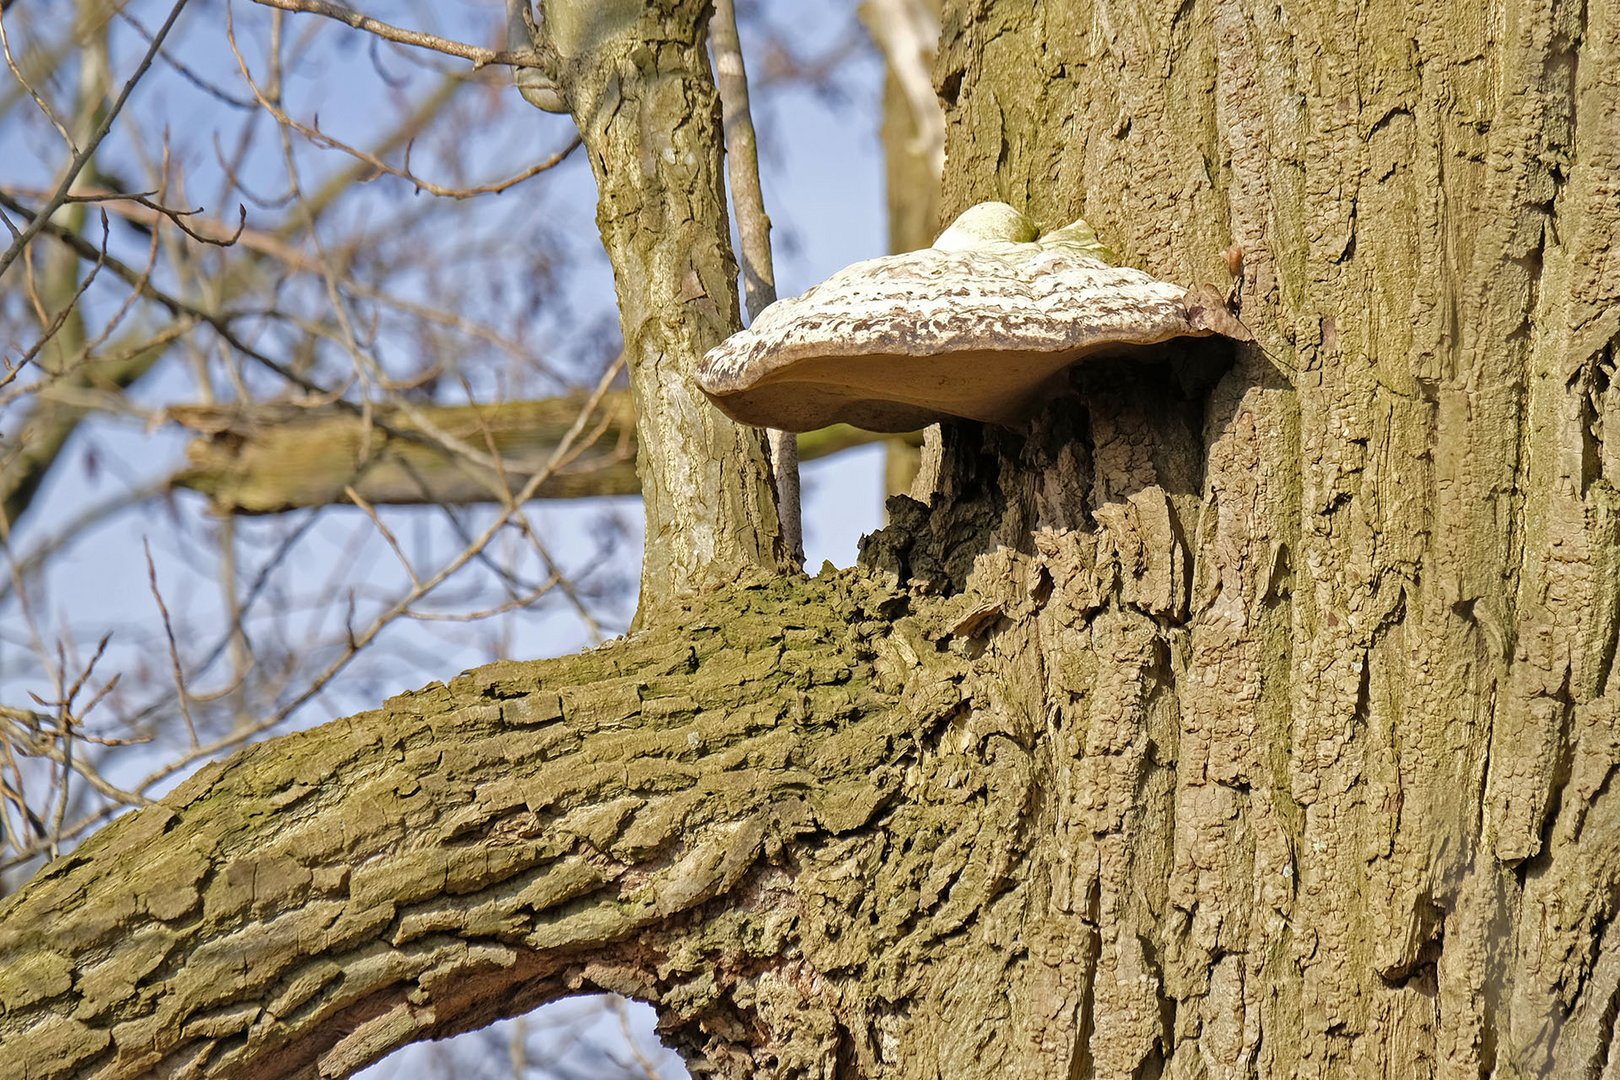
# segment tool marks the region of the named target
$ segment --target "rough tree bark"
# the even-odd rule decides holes
[[[1615,800],[1616,493],[1612,443],[1605,438],[1620,307],[1619,13],[1613,5],[1506,3],[1220,3],[948,6],[940,85],[952,105],[948,207],[1005,197],[1053,225],[1080,211],[1129,262],[1181,280],[1215,279],[1228,243],[1244,247],[1243,313],[1270,355],[1247,354],[1199,404],[1203,427],[1182,455],[1175,418],[1085,403],[1093,465],[1111,455],[1085,499],[1099,548],[1177,587],[1133,601],[1128,586],[1090,623],[1093,655],[1139,665],[1149,675],[1092,722],[1080,767],[1119,755],[1087,788],[1093,817],[1067,904],[1098,927],[1081,1024],[1097,1074],[1614,1076],[1620,948],[1609,928],[1620,894],[1620,813]],[[1118,672],[1096,687],[1071,682],[1081,716]],[[1149,539],[1113,540],[1133,515]],[[1189,499],[1176,472],[1202,477]]]
[[[1620,521],[1611,382],[1620,311],[1620,13],[1607,4],[1366,2],[1348,11],[1316,0],[1048,4],[947,2],[938,84],[951,109],[947,209],[1000,196],[1053,226],[1082,213],[1127,260],[1171,279],[1216,279],[1227,244],[1243,246],[1243,314],[1264,350],[1201,346],[1083,368],[1026,433],[948,426],[932,503],[898,500],[855,571],[731,588],[667,613],[624,641],[564,661],[498,665],[211,767],[157,807],[128,815],[0,907],[0,1053],[26,1076],[337,1076],[408,1040],[464,1030],[581,988],[608,987],[655,1002],[668,1037],[711,1075],[734,1077],[1611,1077],[1619,1074],[1620,947],[1611,928],[1620,893],[1615,650],[1620,624]]]

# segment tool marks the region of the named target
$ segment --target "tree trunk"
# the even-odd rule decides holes
[[[1176,281],[1223,280],[1222,249],[1242,246],[1242,316],[1261,340],[1186,415],[1202,416],[1188,438],[1177,411],[1162,408],[1185,380],[1082,383],[1075,457],[1091,467],[1068,485],[1046,470],[1071,506],[1069,522],[1037,509],[1033,546],[1074,545],[1078,580],[1109,582],[1094,613],[1042,641],[1047,679],[1041,746],[1052,755],[1028,867],[1052,884],[1038,908],[1077,920],[1092,936],[1063,935],[1054,979],[1071,989],[1035,1024],[1054,1047],[1050,1069],[1103,1076],[1613,1076],[1619,1068],[1620,943],[1607,931],[1620,899],[1620,807],[1610,778],[1619,764],[1613,674],[1619,590],[1614,452],[1604,436],[1620,311],[1620,10],[1611,4],[1325,3],[947,4],[940,86],[951,108],[947,212],[984,198],[1007,198],[1050,227],[1082,213],[1124,260]]]
[[[1620,945],[1609,931],[1620,896],[1620,737],[1610,685],[1620,609],[1620,514],[1604,432],[1619,308],[1620,14],[1610,5],[1502,9],[1481,20],[1460,4],[1045,4],[947,2],[939,84],[951,108],[947,209],[1000,196],[1053,227],[1083,213],[1124,260],[1174,280],[1218,279],[1228,244],[1243,246],[1242,315],[1263,347],[1193,346],[1083,366],[1024,433],[948,424],[931,504],[898,499],[853,572],[732,589],[667,612],[628,639],[568,660],[489,667],[366,714],[248,751],[101,833],[0,909],[0,1054],[26,1076],[332,1076],[406,1041],[460,1031],[582,988],[609,988],[651,1000],[693,1067],[721,1077],[1613,1077],[1619,1070]]]
[[[637,418],[638,460],[646,522],[638,624],[670,598],[712,584],[795,569],[798,564],[782,538],[764,433],[731,422],[705,399],[692,378],[699,358],[741,327],[721,165],[721,114],[704,41],[709,5],[701,0],[550,0],[543,6],[551,43],[561,59],[562,85],[596,177],[599,197],[597,223],[613,269]]]

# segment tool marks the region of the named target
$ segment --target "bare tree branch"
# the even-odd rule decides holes
[[[379,171],[407,180],[419,189],[438,196],[462,199],[484,194],[497,194],[561,164],[581,144],[577,134],[560,149],[528,168],[506,179],[466,188],[438,185],[414,175],[407,166],[395,166],[372,154],[343,142],[290,116],[259,87],[237,47],[231,34],[232,47],[243,75],[259,104],[284,127],[295,131],[313,143],[346,153]],[[280,0],[255,0],[255,2],[281,7]]]
[[[133,73],[125,83],[118,96],[105,111],[87,143],[78,148],[53,196],[31,219],[0,258],[0,275],[4,274],[27,246],[40,232],[58,208],[65,203],[77,178],[90,161],[135,87],[157,56],[165,39],[188,0],[176,0],[166,19],[153,36],[149,47]]]
[[[490,65],[501,65],[524,68],[548,68],[551,62],[538,50],[515,51],[493,50],[391,25],[366,15],[346,5],[322,0],[253,0],[257,4],[290,12],[317,14],[369,33],[388,41],[433,51],[471,61],[478,68]]]
[[[242,406],[172,405],[168,418],[199,434],[188,450],[189,467],[170,479],[171,486],[205,493],[219,512],[251,514],[279,513],[298,508],[345,504],[347,485],[375,505],[461,505],[488,502],[507,487],[484,466],[423,439],[401,439],[379,431],[366,454],[360,453],[366,421],[350,411],[282,402]],[[487,437],[489,458],[520,482],[540,466],[579,413],[579,397],[471,405],[418,406],[416,411],[459,440]],[[598,431],[580,443],[580,453],[557,469],[537,493],[540,498],[576,498],[639,494],[633,409],[628,392],[615,391],[604,396]],[[801,436],[802,455],[810,460],[891,438],[840,424]],[[411,431],[411,419],[385,405],[373,415],[390,429]]]

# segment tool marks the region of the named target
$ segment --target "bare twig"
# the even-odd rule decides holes
[[[71,687],[59,695],[57,736],[60,743],[61,780],[58,789],[58,798],[50,833],[50,854],[53,859],[60,854],[60,843],[70,797],[72,773],[76,770],[73,755],[74,727],[83,717],[74,717],[74,706],[78,696],[106,651],[111,635],[107,634],[101,638],[93,655]],[[83,711],[84,716],[99,702],[117,681],[116,678],[99,692]]]
[[[395,555],[405,572],[413,588],[420,588],[421,580],[402,547],[393,533],[382,520],[372,505],[367,501],[350,485],[345,485],[345,493],[351,501],[363,511],[371,521]]]
[[[70,152],[76,152],[77,148],[70,132],[44,98],[35,88],[22,71],[16,62],[12,52],[4,18],[0,16],[0,49],[3,53],[7,67],[20,87],[28,94],[36,105],[61,136]],[[0,8],[2,14],[5,8]]]
[[[176,315],[189,315],[208,324],[235,349],[303,390],[325,397],[334,396],[332,392],[250,345],[231,328],[229,315],[200,306],[164,291],[151,283],[146,273],[138,271],[109,254],[102,259],[106,267],[141,293]],[[28,218],[35,232],[45,232],[74,250],[84,259],[93,260],[102,256],[98,250],[73,231],[50,222],[45,213],[26,207],[0,190],[0,205]]]
[[[188,317],[172,322],[150,337],[144,337],[134,344],[122,346],[114,352],[94,357],[95,364],[115,369],[128,363],[150,350],[160,348],[182,337],[194,327],[194,321]],[[76,365],[68,365],[61,371],[50,371],[29,383],[3,390],[0,394],[0,410],[28,397],[62,396],[57,392],[53,392],[52,387],[74,375],[77,369]],[[91,360],[91,350],[87,348],[79,350],[81,360]],[[0,388],[4,388],[8,380],[0,379]]]
[[[198,734],[190,711],[184,674],[168,608],[163,599],[157,580],[149,543],[143,539],[150,588],[159,610],[167,641],[178,704],[194,751],[199,745]]]
[[[109,227],[107,216],[104,211],[101,216],[102,236],[100,250],[97,260],[71,297],[60,308],[56,315],[42,333],[40,337],[7,371],[0,375],[0,388],[13,380],[23,367],[32,362],[43,348],[57,335],[76,308],[83,295],[89,288],[102,268],[106,255]]]
[[[638,1037],[632,1026],[628,1009],[623,997],[615,996],[611,1000],[611,1008],[617,1017],[622,1038],[629,1048],[637,1066],[642,1072],[642,1080],[660,1080],[660,1074],[656,1066],[644,1050]],[[720,3],[730,4],[730,0],[719,0]]]
[[[152,40],[150,46],[117,97],[105,111],[90,138],[77,150],[53,196],[32,218],[0,258],[0,275],[4,274],[27,246],[40,232],[58,208],[66,201],[77,178],[89,162],[127,101],[134,88],[150,67],[188,0],[177,0]]]
[[[261,5],[291,12],[318,14],[392,42],[435,51],[470,61],[478,68],[490,65],[501,65],[525,68],[547,68],[551,63],[541,52],[534,50],[513,51],[493,50],[394,26],[368,16],[346,5],[325,0],[253,0]]]
[[[18,754],[50,762],[55,770],[71,770],[115,807],[147,805],[149,798],[121,789],[107,781],[82,755],[76,756],[67,751],[63,742],[70,728],[72,738],[82,743],[105,747],[132,746],[145,740],[120,739],[97,736],[81,729],[85,716],[118,682],[117,675],[99,690],[90,704],[67,722],[43,713],[0,705],[0,749],[4,750],[5,763],[0,772],[0,795],[23,812],[38,839],[30,843],[17,843],[21,831],[11,827],[13,855],[0,864],[1,871],[40,854],[49,854],[54,844],[78,836],[85,826],[82,820],[69,825],[59,819],[50,829],[30,807]],[[8,845],[0,840],[0,852]],[[66,803],[58,801],[59,813]]]
[[[123,491],[83,509],[49,536],[34,543],[30,551],[14,563],[16,574],[0,578],[0,601],[6,600],[15,590],[17,580],[24,580],[44,564],[49,557],[71,544],[83,538],[96,526],[109,517],[143,503],[163,493],[166,488],[165,480],[160,481],[129,491]]]
[[[144,219],[147,224],[153,222],[159,217],[166,218],[188,235],[201,243],[222,247],[233,246],[245,231],[246,206],[238,205],[239,223],[235,230],[227,234],[222,227],[216,228],[205,223],[203,232],[195,231],[182,219],[199,214],[201,210],[180,210],[163,205],[149,198],[157,192],[113,192],[101,190],[88,190],[70,195],[65,202],[70,203],[105,203],[123,201],[133,203],[152,212]],[[133,220],[139,220],[132,214],[127,214]]]
[[[309,125],[304,124],[287,114],[255,81],[245,59],[237,48],[228,12],[227,17],[227,36],[242,73],[259,104],[284,127],[296,131],[314,144],[343,152],[381,172],[407,180],[417,188],[438,196],[461,199],[483,194],[497,194],[560,164],[582,143],[577,134],[563,147],[548,157],[515,175],[499,181],[465,188],[449,187],[432,183],[414,175],[405,167],[395,166],[368,152],[349,145]],[[271,6],[280,7],[282,3],[269,0],[254,0]]]
[[[117,716],[86,731],[78,708],[65,724],[47,709],[37,729],[0,711],[0,872],[43,854],[52,841],[65,851],[94,827],[224,748],[253,740],[347,692],[345,683],[373,664],[407,662],[420,640],[441,638],[476,648],[479,636],[438,625],[515,611],[538,600],[564,611],[566,594],[597,638],[596,609],[606,574],[576,571],[576,560],[595,569],[606,559],[570,556],[558,562],[542,542],[550,535],[530,496],[545,489],[535,468],[550,446],[519,462],[497,441],[501,430],[480,412],[476,431],[434,432],[431,407],[422,426],[407,423],[466,373],[461,390],[474,402],[532,373],[531,321],[479,323],[490,311],[503,312],[552,286],[549,246],[528,254],[517,244],[495,249],[471,229],[445,229],[425,216],[431,199],[341,218],[345,232],[314,235],[315,218],[337,192],[385,171],[419,185],[413,170],[441,171],[428,161],[419,120],[432,112],[424,105],[391,144],[361,138],[362,154],[333,159],[323,148],[337,144],[318,130],[326,109],[316,118],[275,89],[295,69],[276,57],[274,77],[262,59],[252,59],[265,100],[309,125],[281,123],[284,136],[296,144],[313,131],[320,165],[336,167],[316,180],[299,150],[311,197],[306,199],[295,176],[283,193],[279,176],[262,172],[258,155],[272,111],[244,120],[241,133],[215,140],[222,158],[218,197],[206,172],[183,176],[148,152],[161,120],[131,98],[110,135],[58,203],[57,187],[72,151],[46,133],[57,160],[31,190],[11,179],[0,201],[20,248],[18,274],[5,277],[10,307],[26,319],[11,362],[54,320],[62,329],[27,371],[0,388],[0,412],[23,394],[66,411],[136,417],[157,399],[126,399],[102,373],[125,352],[181,359],[159,393],[181,386],[221,408],[267,404],[264,396],[292,393],[284,408],[341,411],[358,416],[362,428],[375,407],[378,443],[393,417],[405,441],[447,450],[451,467],[483,475],[502,509],[443,510],[449,525],[411,514],[408,527],[391,514],[310,516],[277,552],[282,532],[243,522],[235,545],[210,528],[194,530],[200,507],[185,494],[168,501],[183,565],[205,575],[205,562],[226,581],[226,602],[201,635],[191,634],[175,582],[157,588],[154,553],[147,551],[147,575],[158,610],[146,609],[145,638],[130,641],[121,628],[98,672],[120,657],[133,668],[102,709]],[[0,649],[26,649],[34,623],[11,612],[32,604],[43,613],[58,575],[21,575],[45,552],[60,551],[69,534],[0,553],[0,576],[11,562],[11,585],[0,587]],[[599,404],[586,408],[544,469],[578,476],[619,440],[621,454],[635,451],[617,415],[606,415]],[[322,522],[321,545],[333,530],[348,530],[351,548],[325,584],[289,574],[284,559],[313,522]],[[161,775],[122,792],[94,774],[96,767],[158,769],[163,757],[102,756],[101,747],[124,735],[157,740],[174,759]],[[140,249],[150,240],[157,256],[144,267],[127,252],[111,252],[83,222],[87,202],[137,226],[123,235]],[[508,258],[508,250],[536,272],[486,300],[467,273],[470,258]],[[269,223],[254,231],[219,220],[233,203],[248,201],[242,179],[283,202]],[[153,463],[98,443],[92,435],[78,443],[87,473],[150,468]],[[94,112],[61,117],[81,148],[119,90],[98,65]],[[74,642],[84,623],[74,621],[62,635],[66,659],[40,649],[34,667],[71,684],[80,662]],[[271,2],[288,50],[333,36],[317,18],[293,23]],[[171,32],[151,65],[158,68],[173,55],[190,62],[188,24]],[[17,20],[8,20],[20,67],[55,106],[51,85],[35,77],[35,52],[23,54]],[[458,69],[444,84],[474,80],[488,87],[500,68],[476,76],[460,61],[420,61],[414,66]],[[484,340],[526,362],[484,370]],[[182,75],[221,102],[239,103],[178,64]],[[421,187],[456,196],[501,190],[513,180],[478,188]],[[437,179],[475,184],[478,175],[451,163]],[[423,264],[417,258],[422,243],[444,243],[448,256]],[[237,641],[248,641],[250,665],[222,659]],[[389,542],[408,570],[397,572],[379,552],[378,540]],[[486,631],[493,639],[526,621],[503,618]],[[149,24],[154,30],[175,0],[164,0]],[[357,377],[350,381],[343,349],[356,356]],[[378,501],[358,479],[352,482],[361,500]],[[137,59],[149,42],[126,37]],[[402,55],[372,35],[384,58]],[[19,90],[18,105],[43,121]],[[351,589],[357,601],[345,619],[345,597]],[[215,249],[234,240],[238,246],[230,255]],[[283,380],[262,378],[255,362]],[[429,650],[419,663],[443,661]],[[258,99],[231,86],[242,102]],[[31,285],[42,302],[29,307]],[[64,299],[75,312],[60,317]],[[368,209],[378,196],[360,195]],[[84,343],[99,334],[101,349]],[[598,451],[584,449],[602,435]]]
[[[386,378],[374,356],[360,343],[339,290],[339,276],[325,252],[310,217],[308,231],[318,256],[316,265],[330,301],[330,312],[336,320],[341,334],[340,343],[355,361],[357,373],[362,379],[369,377],[381,384]],[[293,192],[302,200],[302,188],[291,143],[286,134],[289,129],[299,129],[256,85],[243,57],[237,47],[233,28],[227,24],[227,38],[244,76],[255,95],[282,123],[283,157]],[[400,408],[423,432],[444,447],[486,468],[498,467],[485,455],[474,447],[437,427],[408,400],[399,400]],[[565,151],[540,165],[549,169],[567,155]],[[369,422],[370,397],[360,402]],[[369,447],[362,446],[362,456],[369,456]],[[530,175],[539,170],[538,166],[528,171]]]
[[[254,102],[239,98],[205,79],[188,66],[177,59],[164,49],[160,54],[163,61],[169,65],[188,82],[211,97],[232,108],[250,110],[256,107]],[[143,23],[128,12],[123,6],[115,14],[122,20],[130,25],[144,39],[150,43],[153,37],[152,33]]]

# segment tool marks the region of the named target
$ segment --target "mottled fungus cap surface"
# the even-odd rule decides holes
[[[983,203],[964,212],[929,249],[857,262],[797,297],[780,300],[765,309],[750,326],[707,353],[699,367],[697,382],[724,412],[740,422],[792,431],[808,431],[840,421],[875,431],[906,431],[949,416],[1013,424],[1028,412],[1050,377],[1081,358],[1212,332],[1188,311],[1185,290],[1137,270],[1109,265],[1107,252],[1083,220],[1038,238],[1031,222],[1005,203]]]

